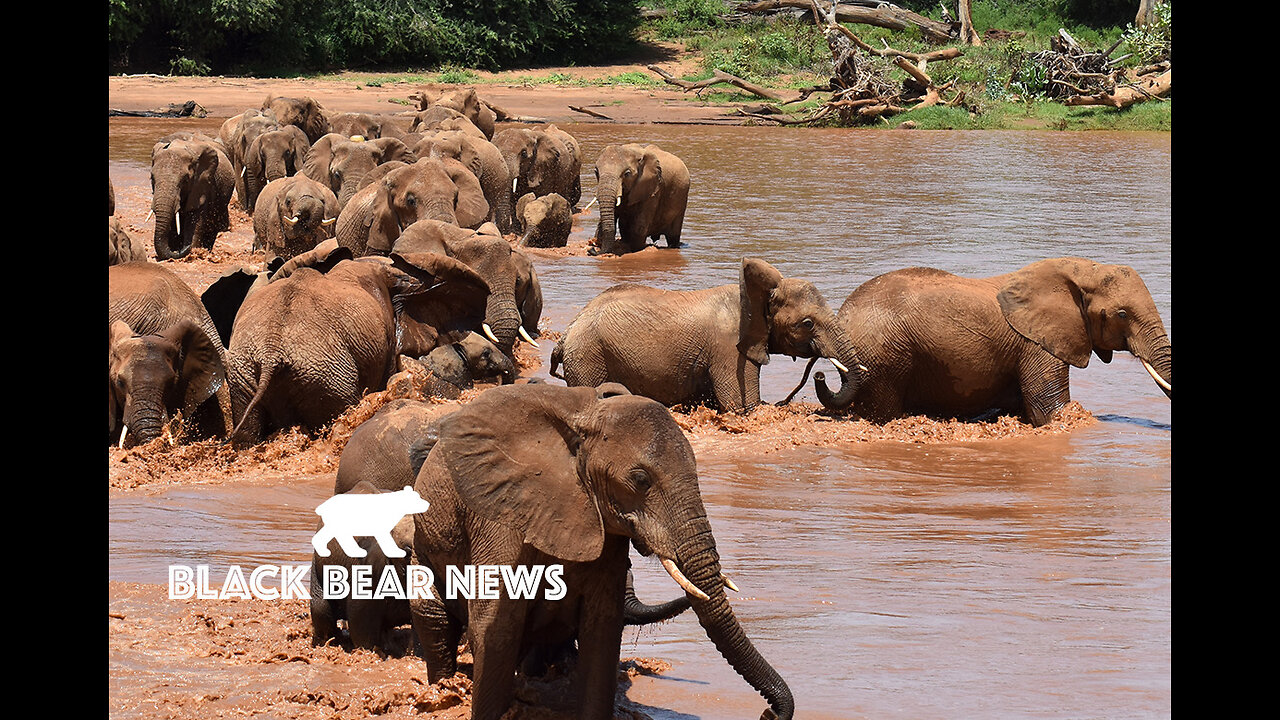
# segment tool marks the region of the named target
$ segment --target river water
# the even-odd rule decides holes
[[[947,444],[871,443],[759,453],[697,445],[702,490],[724,566],[741,589],[733,604],[749,636],[792,687],[800,718],[1144,718],[1171,714],[1171,405],[1132,356],[1118,352],[1112,363],[1071,370],[1072,396],[1101,421],[1066,434]],[[630,280],[674,290],[736,283],[742,256],[763,257],[785,275],[811,279],[835,310],[851,290],[880,272],[923,265],[974,277],[1004,273],[1042,258],[1069,255],[1134,266],[1149,288],[1172,338],[1169,134],[801,130],[774,127],[565,125],[584,147],[584,203],[593,197],[592,161],[609,142],[654,142],[683,158],[693,175],[682,250],[649,251],[625,258],[537,257],[548,327],[560,331],[586,302],[610,285]],[[110,494],[110,579],[163,584],[169,563],[228,565],[308,562],[315,507],[332,489],[332,475],[279,484],[185,486],[154,493]],[[764,703],[718,656],[693,616],[626,633],[622,654],[662,658],[674,666],[663,676],[637,678],[628,695],[659,720],[754,718]],[[145,182],[150,143],[179,124],[112,120],[111,174],[118,193]],[[781,400],[799,378],[803,365],[776,357],[761,376],[765,400]],[[667,599],[678,592],[657,562],[636,558],[637,589],[647,600]],[[594,232],[594,209],[575,225],[575,237]],[[815,401],[811,385],[799,398]]]

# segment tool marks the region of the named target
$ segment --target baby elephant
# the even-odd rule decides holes
[[[398,626],[411,622],[408,600],[399,598],[356,598],[347,593],[334,593],[342,597],[325,598],[325,567],[341,567],[346,569],[346,589],[354,587],[352,566],[369,566],[373,587],[377,587],[387,567],[393,567],[401,588],[405,587],[414,531],[414,513],[426,511],[428,505],[411,488],[385,493],[367,482],[361,482],[347,492],[334,496],[316,508],[324,523],[312,540],[316,551],[312,560],[310,606],[314,646],[339,637],[336,621],[346,619],[352,645],[361,648],[390,647],[390,633]],[[338,548],[332,551],[328,543],[336,537]],[[356,541],[351,534],[370,533]]]
[[[572,227],[572,209],[567,199],[556,193],[535,197],[533,193],[527,193],[518,200],[516,210],[516,224],[519,231],[524,233],[520,243],[524,246],[545,248],[566,246]]]
[[[503,385],[513,383],[517,374],[513,361],[491,342],[478,333],[470,332],[460,341],[437,348],[418,361],[401,355],[401,370],[411,369],[414,363],[420,365],[420,370],[428,379],[423,391],[426,395],[456,400],[463,390],[473,387],[474,382],[498,378]]]
[[[253,213],[253,223],[255,238],[254,249],[264,249],[286,260],[311,250],[332,236],[339,210],[337,198],[329,188],[302,174],[270,181],[262,190],[257,199]]]

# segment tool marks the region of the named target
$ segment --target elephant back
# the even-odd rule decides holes
[[[190,287],[175,274],[160,264],[142,261],[135,261],[109,267],[109,295],[108,318],[109,324],[119,320],[125,322],[138,335],[158,334],[183,320],[190,320],[203,330],[225,361],[225,350],[214,322],[199,298]]]

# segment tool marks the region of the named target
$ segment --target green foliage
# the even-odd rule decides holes
[[[1155,20],[1149,25],[1142,27],[1136,27],[1132,24],[1128,25],[1124,33],[1123,38],[1127,45],[1129,52],[1133,53],[1141,64],[1150,64],[1160,62],[1171,58],[1171,4],[1166,1],[1155,6]]]
[[[134,72],[206,68],[206,72],[263,74],[356,67],[425,66],[448,65],[494,69],[521,64],[586,62],[615,56],[631,47],[638,22],[637,0],[495,0],[483,3],[459,3],[454,0],[108,0],[108,42],[113,70]]]
[[[715,30],[702,37],[700,47],[703,52],[703,64],[708,74],[714,70],[720,70],[754,82],[784,74],[807,72],[825,73],[830,71],[830,53],[821,34],[813,25],[793,22],[780,22],[772,25],[754,24],[738,28]]]
[[[480,78],[478,74],[472,70],[461,68],[452,67],[443,69],[435,81],[439,83],[452,84],[465,84],[477,82]]]
[[[205,76],[209,74],[210,70],[209,66],[203,63],[184,57],[179,57],[170,61],[170,75],[181,76]]]
[[[720,16],[727,12],[727,8],[723,0],[659,0],[652,4],[658,8],[670,10],[671,14],[653,21],[653,27],[659,37],[667,39],[682,37],[688,34],[709,30],[724,25]]]

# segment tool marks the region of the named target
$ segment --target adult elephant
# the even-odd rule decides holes
[[[166,260],[185,257],[193,247],[212,248],[218,233],[230,228],[230,220],[228,206],[235,187],[235,179],[230,162],[215,139],[196,134],[159,141],[153,147],[151,157],[152,209],[155,215],[154,243],[156,260]]]
[[[446,93],[434,101],[420,108],[424,111],[430,107],[448,108],[465,117],[483,133],[487,139],[492,139],[495,133],[495,127],[496,115],[492,109],[480,99],[474,88],[467,88]]]
[[[762,259],[745,258],[737,284],[695,291],[669,291],[629,283],[609,288],[588,303],[571,322],[552,354],[550,373],[565,380],[569,386],[595,386],[607,381],[620,383],[634,393],[668,405],[707,402],[726,412],[746,412],[760,403],[759,373],[771,354],[827,358],[848,372],[848,385],[856,389],[864,374],[856,347],[811,281],[785,277]],[[555,373],[560,362],[564,367],[562,376]]]
[[[330,133],[337,134],[347,137],[357,136],[370,140],[382,137],[382,121],[370,113],[338,112],[329,114]]]
[[[560,159],[565,149],[562,142],[558,142],[540,130],[529,128],[507,128],[496,133],[492,141],[502,154],[512,179],[512,196],[517,198],[531,192],[537,195],[544,195],[555,191],[556,177],[562,170]]]
[[[580,144],[574,136],[551,123],[542,128],[542,132],[554,142],[557,155],[557,166],[550,183],[534,189],[536,195],[541,196],[554,193],[559,194],[567,200],[572,208],[576,208],[581,198],[581,177],[582,153]]]
[[[501,233],[512,232],[512,209],[511,176],[501,152],[491,141],[457,130],[439,132],[423,138],[414,148],[415,154],[420,157],[436,154],[442,157],[455,159],[469,169],[480,183],[490,210],[487,220],[495,223]]]
[[[233,438],[239,443],[254,443],[273,430],[298,425],[312,432],[324,426],[370,391],[383,390],[400,354],[420,357],[480,326],[488,291],[484,281],[463,263],[435,254],[402,256],[394,253],[391,257],[341,261],[323,273],[312,267],[302,267],[248,295],[236,315],[228,351],[228,373],[237,426]]]
[[[600,252],[620,254],[642,250],[650,237],[655,241],[664,236],[668,247],[679,247],[690,184],[689,170],[680,158],[652,144],[609,144],[601,152],[596,162],[597,194],[600,210],[600,218],[594,240]]]
[[[196,434],[225,435],[231,430],[231,406],[229,390],[225,382],[226,355],[214,323],[199,298],[183,280],[165,266],[147,262],[130,262],[108,268],[108,322],[111,328],[109,375],[110,393],[109,432],[114,442],[143,444],[157,438],[179,408],[188,427]]]
[[[465,263],[484,279],[490,290],[482,330],[508,357],[513,355],[515,342],[521,338],[536,347],[537,324],[542,312],[541,287],[532,263],[523,253],[512,248],[491,224],[482,225],[479,231],[458,228],[440,221],[425,219],[410,225],[392,247],[394,252],[440,252]]]
[[[250,108],[224,122],[220,129],[218,140],[230,161],[233,170],[236,196],[242,209],[249,210],[249,192],[245,184],[246,171],[245,160],[249,152],[249,147],[257,137],[263,134],[281,129],[281,125],[273,112],[254,109]]]
[[[336,235],[340,245],[351,248],[357,257],[368,254],[386,255],[404,228],[421,219],[434,219],[468,228],[478,228],[489,214],[489,208],[478,180],[468,169],[456,161],[448,158],[428,157],[392,170],[358,192],[339,214]]]
[[[273,180],[263,189],[253,216],[255,246],[286,260],[313,249],[329,238],[339,213],[338,200],[329,188],[303,175],[297,175]]]
[[[330,132],[330,124],[323,108],[319,102],[310,97],[295,98],[270,95],[263,101],[261,111],[270,111],[277,119],[280,125],[292,125],[302,129],[312,143],[318,141],[322,136]]]
[[[299,128],[290,125],[282,128],[261,133],[250,142],[243,157],[244,173],[242,182],[245,193],[242,205],[251,215],[254,210],[258,196],[268,182],[293,176],[302,171],[304,162],[311,145],[306,136]]]
[[[827,407],[852,407],[859,415],[878,422],[910,414],[970,418],[995,410],[1017,414],[1037,426],[1044,425],[1069,401],[1069,366],[1087,367],[1091,353],[1110,363],[1113,351],[1127,351],[1137,356],[1165,394],[1171,397],[1171,343],[1147,287],[1133,268],[1068,257],[1042,260],[1007,274],[975,280],[932,268],[912,268],[890,272],[869,280],[848,296],[837,316],[870,370],[870,379],[832,393],[819,373],[814,379],[819,398]]]
[[[474,719],[496,720],[510,709],[516,668],[535,644],[578,642],[578,717],[612,718],[622,631],[629,545],[645,556],[655,555],[686,593],[707,635],[734,669],[767,700],[776,718],[792,718],[794,705],[789,687],[752,644],[730,608],[713,535],[702,503],[693,450],[668,410],[654,401],[625,394],[601,398],[595,388],[566,388],[539,383],[491,388],[467,406],[437,421],[438,437],[421,466],[414,489],[432,508],[415,516],[415,556],[435,568],[470,565],[563,566],[564,598],[549,601],[542,586],[534,598],[518,599],[501,590],[499,599],[449,599],[444,592],[444,573],[436,573],[435,599],[411,601],[414,626],[427,661],[430,683],[454,674],[457,642],[465,625],[474,659]]]
[[[417,160],[416,154],[401,141],[394,138],[383,138],[368,140],[359,140],[349,136],[329,133],[313,144],[306,155],[303,172],[310,178],[330,188],[337,197],[340,209],[344,207],[357,192],[368,184],[365,180],[374,169],[383,164],[394,161],[412,163]]]

